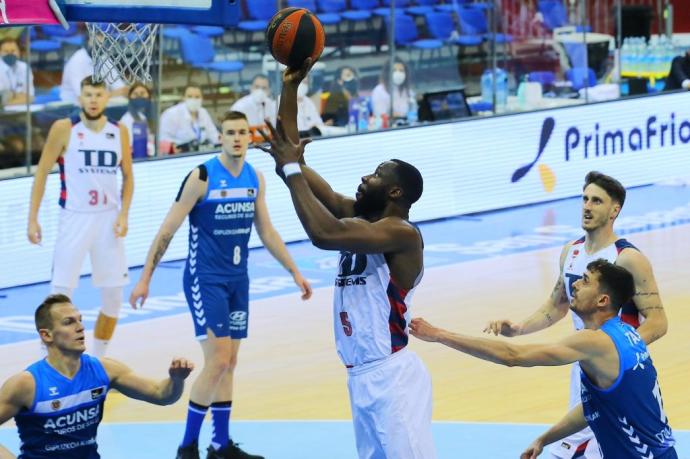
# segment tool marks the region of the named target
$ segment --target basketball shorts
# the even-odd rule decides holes
[[[51,285],[73,289],[77,287],[84,259],[89,253],[92,270],[92,282],[95,287],[122,287],[129,283],[128,270],[124,245],[124,239],[115,236],[114,229],[119,210],[115,209],[102,212],[75,212],[60,208],[58,232],[54,253]]]
[[[183,289],[193,320],[196,339],[201,340],[207,339],[207,330],[211,329],[216,337],[230,337],[234,339],[242,339],[247,337],[249,313],[249,276],[229,279],[217,276],[191,275],[186,265],[183,278]]]
[[[598,443],[591,429],[588,427],[581,431],[555,442],[550,446],[549,451],[552,457],[564,459],[569,459],[575,457],[589,459],[601,459],[602,457]],[[569,409],[571,409],[581,402],[581,392],[580,365],[576,362],[571,367],[571,371],[569,405]]]
[[[360,459],[436,459],[436,452],[431,430],[432,406],[432,389],[431,378],[426,368],[417,355],[404,349],[384,359],[348,369],[348,384],[358,455]]]

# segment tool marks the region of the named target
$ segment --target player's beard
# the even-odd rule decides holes
[[[370,190],[369,192],[361,195],[360,199],[355,201],[354,206],[355,215],[367,217],[381,212],[384,210],[386,203],[386,191],[383,189],[372,192]]]
[[[95,121],[99,119],[103,116],[104,110],[100,111],[97,115],[94,116],[90,115],[89,114],[86,110],[82,108],[82,113],[87,120],[91,121]]]

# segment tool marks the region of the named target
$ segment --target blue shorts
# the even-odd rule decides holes
[[[229,279],[223,279],[216,276],[192,275],[185,269],[183,279],[183,289],[193,320],[196,338],[202,340],[207,338],[207,330],[211,329],[216,337],[230,337],[234,339],[242,339],[247,337],[248,324],[249,286],[249,276]]]

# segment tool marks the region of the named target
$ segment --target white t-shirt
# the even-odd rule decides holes
[[[80,47],[69,59],[66,63],[63,72],[60,93],[60,97],[62,101],[72,103],[77,105],[79,96],[81,91],[81,83],[84,78],[93,74],[94,70],[94,64],[86,49]],[[119,90],[127,85],[120,78],[112,84],[106,83],[106,88],[110,91]]]
[[[308,97],[297,98],[297,125],[299,131],[307,131],[315,126],[320,126],[324,124],[315,103]]]
[[[373,114],[376,116],[380,116],[384,114],[389,114],[390,100],[390,96],[383,84],[379,83],[373,90],[371,96]],[[406,117],[410,106],[410,99],[415,95],[410,91],[406,91],[402,92],[395,87],[393,101],[393,113],[394,117]]]
[[[230,111],[237,111],[246,114],[250,126],[262,126],[266,123],[264,121],[267,117],[275,126],[277,118],[277,105],[275,100],[271,99],[267,99],[262,103],[257,103],[251,95],[246,95],[235,102],[231,107]]]
[[[15,65],[10,67],[0,58],[0,91],[8,91],[14,94],[27,93],[32,97],[34,94],[34,90],[33,75],[28,65],[24,62],[18,60]],[[27,73],[29,78],[28,92],[27,90]]]
[[[198,113],[198,120],[194,122],[191,115],[184,102],[180,102],[164,111],[161,115],[160,122],[160,141],[171,142],[177,145],[184,144],[195,140],[200,143],[208,142],[214,144],[220,143],[219,131],[213,122],[211,116],[205,108],[201,107]]]

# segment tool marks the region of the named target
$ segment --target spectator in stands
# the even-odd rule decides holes
[[[202,107],[203,98],[200,86],[190,83],[185,88],[183,101],[167,109],[161,114],[160,123],[160,132],[161,152],[166,153],[173,153],[191,151],[198,151],[202,146],[210,147],[220,143],[220,134],[207,110]]]
[[[300,136],[311,137],[323,134],[323,127],[324,123],[315,104],[309,96],[309,86],[306,80],[303,80],[298,87],[297,94],[297,125]]]
[[[681,89],[690,90],[690,49],[686,51],[685,56],[678,56],[673,59],[668,77],[667,77],[664,90],[667,91]]]
[[[359,96],[359,81],[357,71],[352,67],[348,66],[344,66],[336,70],[336,79],[332,82],[324,110],[323,119],[327,124],[331,124],[337,126],[347,126],[349,118],[349,103],[351,99]]]
[[[151,93],[149,88],[142,83],[138,82],[132,85],[129,89],[128,96],[129,101],[128,106],[128,111],[124,114],[120,120],[128,128],[133,158],[143,158],[149,156],[153,156],[154,152],[152,136],[149,132],[147,119],[150,113],[151,105]]]
[[[34,90],[33,75],[30,68],[26,62],[19,60],[20,54],[20,49],[18,39],[7,37],[0,41],[0,92],[3,96],[3,103],[8,104],[24,104],[33,100]]]
[[[71,103],[77,105],[81,89],[81,82],[88,76],[93,75],[94,71],[94,63],[91,57],[93,50],[90,39],[86,46],[79,49],[71,56],[64,66],[60,91],[60,97],[62,101]],[[118,96],[126,96],[128,92],[128,88],[122,80],[119,79],[113,83],[106,82],[106,87],[109,92],[111,97]]]
[[[415,97],[411,87],[411,75],[408,66],[401,60],[396,58],[391,69],[390,61],[386,61],[381,74],[379,84],[373,89],[371,97],[372,107],[374,116],[380,116],[391,113],[391,92],[389,86],[389,81],[392,75],[393,88],[392,113],[393,118],[406,118],[408,112]]]
[[[260,127],[264,125],[264,121],[267,117],[275,126],[277,113],[277,106],[275,100],[271,98],[270,85],[268,77],[262,74],[257,74],[252,80],[251,86],[249,94],[239,99],[231,106],[230,110],[244,113],[247,117],[250,127]]]

